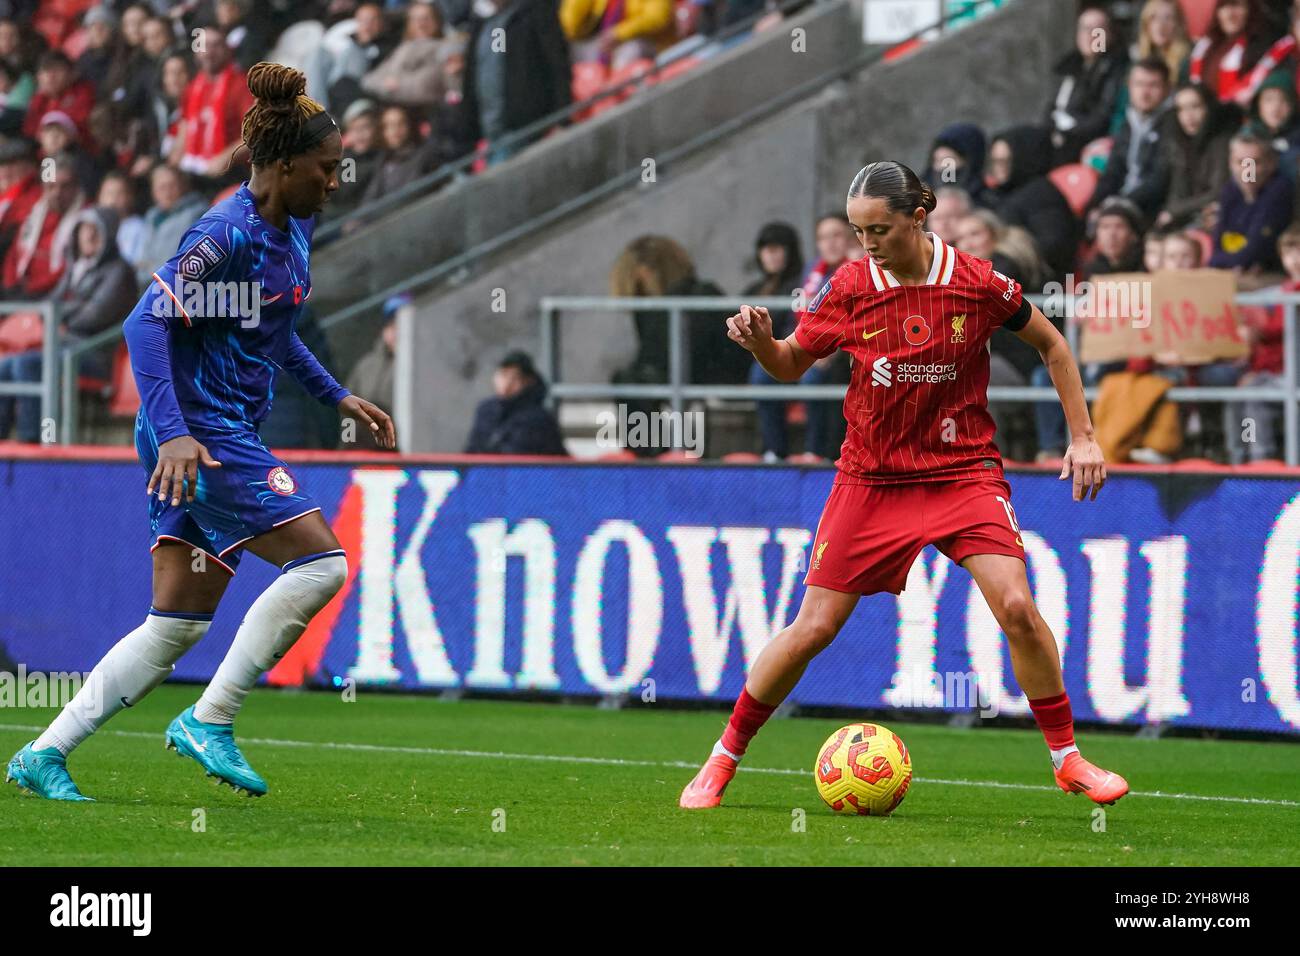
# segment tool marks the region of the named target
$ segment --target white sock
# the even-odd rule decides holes
[[[125,706],[134,706],[172,673],[176,661],[205,635],[211,623],[212,615],[160,612],[151,608],[145,622],[114,645],[96,666],[79,691],[35,742],[34,749],[56,748],[66,756]]]
[[[724,747],[721,738],[715,743],[710,756],[724,755],[728,756],[737,762],[741,761],[742,757],[732,753]]]
[[[1063,764],[1066,757],[1071,753],[1076,753],[1080,751],[1076,745],[1071,745],[1068,747],[1057,750],[1049,748],[1054,769],[1059,770]]]
[[[231,724],[258,678],[278,661],[299,638],[312,618],[341,588],[347,577],[346,554],[340,549],[297,559],[284,565],[284,573],[265,590],[251,606],[239,628],[229,651],[195,707],[195,719],[206,723]]]

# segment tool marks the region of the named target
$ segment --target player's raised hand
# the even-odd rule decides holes
[[[378,446],[386,450],[396,450],[397,444],[395,426],[390,416],[377,406],[370,402],[355,395],[350,395],[338,404],[339,412],[346,417],[356,417],[366,424]]]
[[[213,458],[204,445],[187,434],[165,441],[159,446],[158,461],[147,485],[147,494],[152,495],[157,486],[159,500],[165,500],[170,493],[172,506],[178,506],[183,498],[187,501],[194,501],[199,467],[219,468],[222,464]]]
[[[739,313],[727,319],[728,337],[751,352],[773,338],[773,329],[771,316],[766,308],[742,305]]]
[[[1073,479],[1072,495],[1074,501],[1082,501],[1087,494],[1089,500],[1094,500],[1104,484],[1107,476],[1105,462],[1100,448],[1093,438],[1081,438],[1072,440],[1064,455],[1062,471],[1058,477],[1063,480],[1072,475]]]

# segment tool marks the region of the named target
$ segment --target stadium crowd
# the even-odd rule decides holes
[[[262,58],[301,66],[310,88],[339,118],[354,176],[327,207],[326,220],[344,217],[454,160],[476,156],[475,169],[502,160],[527,144],[500,139],[571,103],[576,92],[617,82],[692,40],[758,17],[759,29],[791,10],[770,0],[438,0],[434,2],[175,0],[93,3],[83,0],[0,0],[0,299],[60,301],[64,340],[85,339],[113,326],[195,219],[248,175],[238,127],[249,100],[243,71]],[[1037,292],[1047,283],[1120,272],[1209,266],[1234,271],[1242,288],[1300,289],[1300,205],[1294,202],[1300,143],[1300,4],[1277,0],[1146,0],[1126,36],[1105,3],[1087,4],[1077,18],[1074,47],[1056,64],[1040,121],[994,132],[960,120],[939,130],[924,165],[939,200],[929,228]],[[1084,381],[1102,390],[1094,413],[1110,460],[1166,461],[1178,455],[1238,462],[1277,458],[1279,405],[1262,402],[1172,405],[1164,395],[1174,384],[1267,385],[1281,381],[1281,310],[1245,308],[1251,353],[1243,360],[1181,366],[1175,356],[1085,366]],[[846,219],[834,212],[816,223],[816,254],[808,261],[792,225],[770,222],[755,239],[751,295],[813,294],[840,263],[861,253]],[[668,237],[645,236],[628,245],[610,273],[613,295],[722,294],[717,284],[697,276],[689,253]],[[790,425],[802,425],[804,455],[833,459],[841,424],[833,403],[758,403],[760,450],[771,461],[791,454]],[[1016,459],[1060,457],[1066,440],[1059,406],[993,404],[1004,453]],[[39,381],[42,333],[39,314],[0,315],[0,381]],[[332,444],[328,424],[288,382],[265,435],[271,444]],[[691,339],[693,380],[763,384],[771,380],[742,353]],[[663,382],[668,374],[664,315],[637,313],[638,356],[614,381]],[[994,337],[991,385],[1051,384],[1036,354],[1012,336]],[[0,396],[0,440],[40,441],[39,401]],[[106,395],[122,377],[121,347],[110,345],[81,361],[82,391]],[[391,393],[392,335],[385,334],[364,366]],[[835,357],[814,364],[803,380],[810,384],[847,381],[847,363]],[[1212,7],[1202,36],[1191,36],[1185,12]],[[308,308],[300,332],[330,358]],[[1243,417],[1257,422],[1253,441],[1241,440]],[[776,315],[780,333],[790,332],[794,314]]]

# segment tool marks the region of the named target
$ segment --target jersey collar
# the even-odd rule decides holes
[[[956,259],[956,251],[948,244],[944,242],[935,234],[927,231],[926,234],[933,243],[933,256],[932,267],[925,284],[930,285],[949,285],[954,270]],[[872,281],[876,291],[883,291],[890,288],[898,288],[902,285],[890,271],[879,267],[868,257],[868,264]]]

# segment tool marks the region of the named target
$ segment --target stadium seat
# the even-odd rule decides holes
[[[108,402],[108,413],[114,417],[130,417],[135,415],[140,406],[140,398],[130,363],[128,350],[125,342],[120,342],[115,352],[112,363],[111,380],[112,391]]]
[[[1209,234],[1202,230],[1196,229],[1188,229],[1187,234],[1196,240],[1199,244],[1201,248],[1201,262],[1204,266],[1208,261],[1214,250],[1213,239]]]
[[[1095,190],[1100,174],[1092,167],[1081,163],[1065,164],[1052,170],[1048,177],[1065,198],[1074,214],[1081,217]]]
[[[915,37],[889,48],[884,54],[882,58],[886,61],[894,61],[905,57],[911,53],[916,51],[924,42],[919,38]]]
[[[752,452],[732,452],[722,456],[722,461],[729,463],[755,463],[762,462],[762,456]]]
[[[1179,0],[1187,25],[1189,36],[1196,40],[1205,34],[1213,15],[1216,4],[1216,0]]]
[[[608,71],[604,64],[597,62],[579,62],[572,65],[571,93],[574,103],[581,103],[593,97],[605,84],[608,78]],[[590,115],[590,110],[583,110],[574,116],[577,121],[586,120]]]
[[[622,449],[600,455],[596,460],[600,462],[631,461],[636,461],[638,457],[632,450]]]
[[[662,453],[656,456],[656,460],[667,462],[697,462],[702,459],[688,454],[685,450],[679,449],[673,449]]]
[[[1099,173],[1105,170],[1113,144],[1113,137],[1101,137],[1087,144],[1082,151],[1080,161],[1095,168]]]

